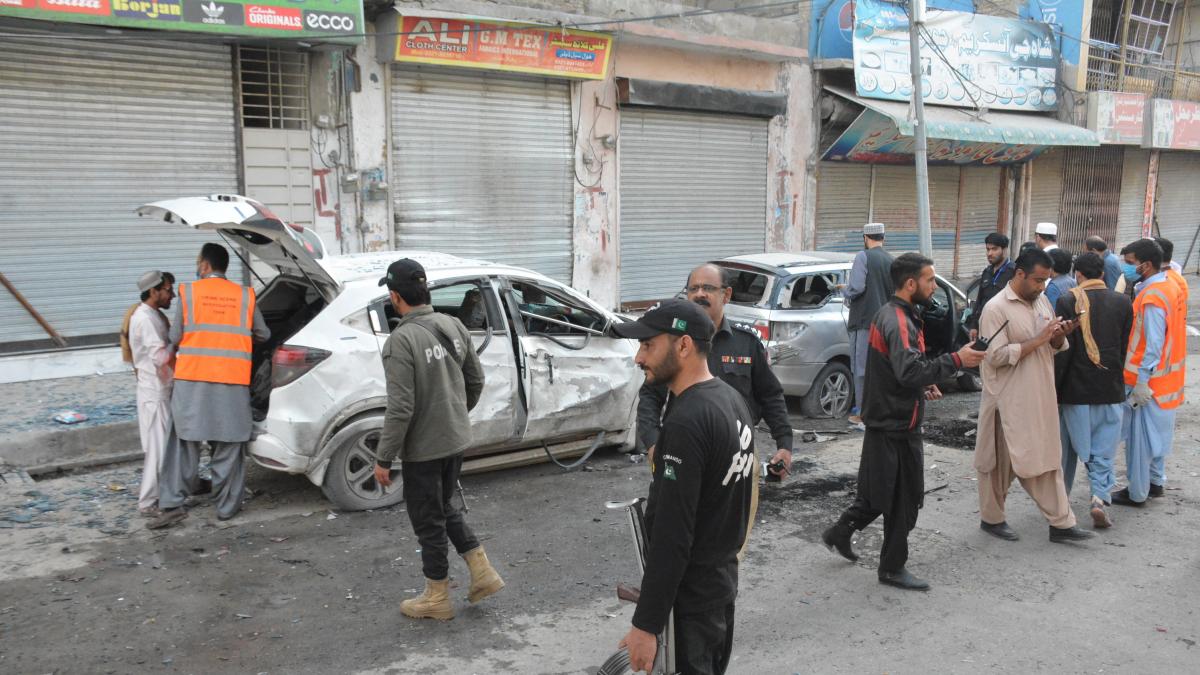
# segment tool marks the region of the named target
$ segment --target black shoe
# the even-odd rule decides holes
[[[926,591],[930,589],[929,583],[912,575],[906,568],[902,568],[896,571],[892,572],[879,571],[878,578],[880,583],[907,590]]]
[[[1149,487],[1149,497],[1153,498],[1164,497],[1164,486],[1151,483]]]
[[[1135,507],[1141,507],[1145,506],[1145,501],[1134,501],[1130,496],[1128,488],[1124,488],[1121,490],[1116,492],[1111,495],[1111,500],[1113,504],[1117,504]]]
[[[981,530],[998,538],[1008,541],[1015,541],[1019,540],[1019,535],[1009,527],[1005,521],[995,524],[991,524],[981,521],[980,526]]]
[[[1056,543],[1078,542],[1090,539],[1096,535],[1092,532],[1087,531],[1074,526],[1067,528],[1057,528],[1051,525],[1049,528],[1049,541]]]
[[[860,557],[852,550],[851,541],[851,537],[852,529],[848,526],[841,523],[837,523],[824,531],[822,535],[822,540],[828,549],[836,552],[848,560],[853,561],[857,561]]]

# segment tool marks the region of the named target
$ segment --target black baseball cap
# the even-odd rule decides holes
[[[414,285],[424,285],[427,279],[423,266],[415,260],[404,258],[390,264],[384,277],[380,278],[378,286],[386,286],[391,290],[396,290],[403,287]]]
[[[679,299],[671,299],[663,302],[651,308],[635,322],[619,323],[612,324],[611,331],[617,337],[630,339],[645,340],[664,333],[680,336],[687,335],[695,340],[710,341],[715,332],[714,324],[702,307],[693,302]]]

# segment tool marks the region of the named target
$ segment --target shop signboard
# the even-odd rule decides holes
[[[1058,108],[1059,49],[1052,29],[1048,24],[956,11],[928,10],[921,49],[922,91],[925,103],[951,106],[1034,111],[1052,111]],[[909,101],[913,89],[909,65],[909,25],[906,5],[879,0],[856,0],[853,47],[856,88],[860,96],[889,100]]]
[[[324,43],[357,44],[363,41],[364,25],[362,0],[0,0],[0,16],[58,22],[69,22],[127,28],[183,31],[266,38],[300,38]]]
[[[1157,149],[1200,151],[1200,103],[1186,101],[1162,99],[1152,99],[1147,112],[1148,120],[1145,129],[1144,147]]]
[[[604,79],[612,51],[612,35],[554,27],[474,19],[444,18],[398,15],[392,27],[397,35],[381,43],[381,57],[388,61],[452,66],[582,79]]]
[[[1105,91],[1097,91],[1088,93],[1087,128],[1097,133],[1101,143],[1112,144],[1141,145],[1143,141],[1147,100],[1145,94]]]
[[[903,165],[914,163],[915,141],[913,136],[903,134],[890,117],[867,109],[848,127],[823,156],[824,160]],[[1004,165],[1026,162],[1045,150],[1049,146],[928,138],[927,143],[929,165]]]

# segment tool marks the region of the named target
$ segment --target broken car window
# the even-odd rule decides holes
[[[556,289],[540,284],[528,281],[512,281],[511,288],[527,333],[531,334],[570,335],[583,335],[604,329],[606,322],[603,316]],[[542,320],[538,317],[544,317],[550,320]]]
[[[780,307],[784,309],[815,308],[822,306],[833,294],[838,283],[838,276],[836,272],[823,273],[799,276],[792,279],[780,294],[779,299]]]

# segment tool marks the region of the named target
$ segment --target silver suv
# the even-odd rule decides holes
[[[774,253],[741,255],[712,262],[727,271],[734,289],[725,315],[754,329],[766,345],[772,369],[780,380],[786,395],[802,397],[801,412],[807,417],[841,417],[847,414],[854,403],[847,324],[848,309],[838,288],[847,281],[854,255],[846,253],[810,251],[797,253]],[[956,286],[938,276],[938,292],[924,312],[926,349],[932,355],[954,351],[969,340],[963,325],[968,299]],[[978,373],[964,372],[956,376],[960,389],[979,391]]]

